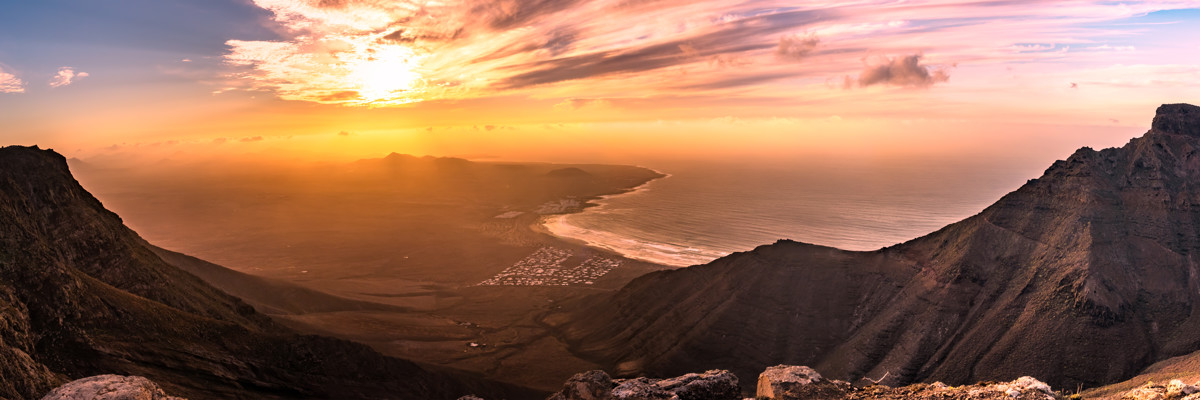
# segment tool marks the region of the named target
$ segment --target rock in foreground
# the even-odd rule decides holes
[[[796,366],[778,365],[767,369],[759,375],[757,387],[758,397],[770,399],[781,398],[787,393],[801,390],[805,388],[814,388],[816,383],[822,382],[824,379],[821,375],[811,368],[803,366]]]
[[[1010,382],[992,382],[953,387],[939,382],[931,384],[917,384],[896,388],[879,385],[856,389],[840,399],[851,400],[917,400],[933,399],[950,400],[1055,400],[1061,398],[1058,394],[1051,390],[1050,386],[1032,377],[1023,377]]]
[[[1142,386],[1127,392],[1119,397],[1122,400],[1200,400],[1200,381],[1195,385],[1188,385],[1179,380],[1172,380],[1166,384],[1150,382]]]
[[[700,374],[692,373],[670,379],[656,379],[642,378],[613,380],[606,372],[596,370],[577,374],[566,383],[561,391],[550,396],[547,400],[737,400],[741,398],[737,377],[728,371],[720,370],[711,370]]]
[[[42,400],[186,400],[178,397],[169,396],[153,382],[146,378],[137,376],[99,375],[73,381],[54,390],[42,398]]]
[[[844,381],[825,379],[810,367],[781,365],[769,368],[760,375],[756,399],[767,400],[865,400],[869,399],[884,400],[921,400],[930,399],[953,400],[1052,400],[1060,398],[1047,384],[1028,376],[1010,382],[992,383],[984,383],[954,387],[938,382],[931,384],[916,384],[897,388],[881,385],[858,387]]]

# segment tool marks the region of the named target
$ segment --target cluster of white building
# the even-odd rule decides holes
[[[543,247],[491,278],[480,283],[481,286],[550,286],[591,285],[599,278],[621,265],[621,261],[599,256],[592,256],[576,266],[570,267],[563,265],[573,255],[570,250],[553,247]]]
[[[539,206],[535,212],[542,215],[559,214],[575,211],[577,211],[582,207],[582,203],[578,200],[573,198],[567,198],[545,203]]]

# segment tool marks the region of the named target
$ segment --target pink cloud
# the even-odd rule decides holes
[[[88,72],[77,72],[71,67],[65,66],[59,68],[56,75],[50,80],[49,85],[54,88],[61,87],[69,85],[78,80],[89,76]]]
[[[24,82],[13,74],[7,72],[0,68],[0,93],[24,93]]]

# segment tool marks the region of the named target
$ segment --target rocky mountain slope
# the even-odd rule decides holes
[[[143,241],[144,245],[165,262],[197,277],[226,293],[237,297],[253,307],[258,312],[270,315],[287,315],[320,312],[353,311],[401,311],[406,310],[401,307],[344,298],[276,279],[271,279],[243,273],[190,256],[157,247]]]
[[[575,352],[609,366],[620,374],[676,375],[695,369],[729,369],[744,377],[775,364],[811,365],[835,379],[885,378],[887,384],[937,380],[952,384],[1033,376],[1060,388],[1090,387],[1126,379],[1156,361],[1200,350],[1200,270],[1194,256],[1200,252],[1200,107],[1178,104],[1160,106],[1150,131],[1122,147],[1096,151],[1085,147],[976,215],[910,242],[872,252],[853,252],[787,241],[728,256],[702,266],[648,274],[614,294],[590,298],[567,314],[547,315],[543,321],[558,327]]]
[[[425,370],[410,362],[381,356],[365,346],[341,340],[299,335],[276,325],[242,301],[165,262],[160,251],[149,246],[74,181],[63,157],[51,151],[21,147],[0,148],[0,398],[35,399],[73,378],[114,373],[149,377],[169,392],[194,399],[215,398],[454,398],[467,393],[493,393],[494,397],[529,396],[521,390],[454,375]]]

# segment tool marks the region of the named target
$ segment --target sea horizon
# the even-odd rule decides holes
[[[915,167],[891,176],[895,179],[881,180],[870,168],[846,168],[831,170],[788,169],[760,165],[722,166],[716,174],[711,167],[684,166],[650,168],[665,175],[627,192],[601,196],[580,212],[547,216],[540,224],[552,235],[631,258],[677,268],[703,264],[736,252],[746,251],[780,240],[791,240],[852,251],[872,251],[914,239],[975,214],[1026,181],[1019,171],[978,167],[961,170],[947,176],[932,176],[931,166]]]

